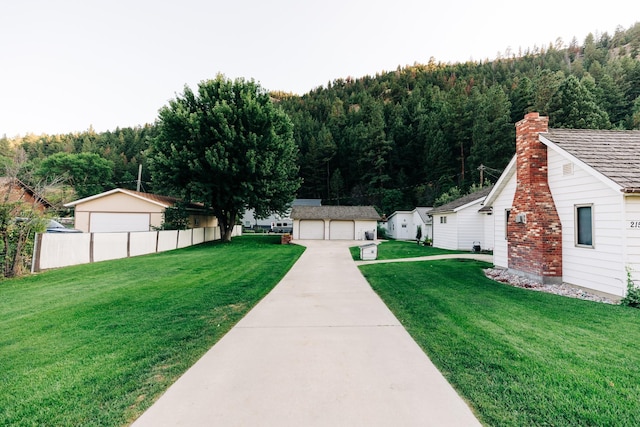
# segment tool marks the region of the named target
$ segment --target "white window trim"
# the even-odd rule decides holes
[[[575,246],[581,248],[595,248],[595,219],[594,204],[575,204],[574,207],[574,238]],[[591,211],[591,245],[582,244],[578,243],[578,226],[579,228],[578,209],[581,208],[586,208],[588,207]]]

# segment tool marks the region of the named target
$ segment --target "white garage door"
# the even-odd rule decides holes
[[[324,240],[324,221],[320,220],[300,220],[300,239],[305,240]]]
[[[336,220],[330,222],[330,240],[354,240],[355,228],[353,221],[340,221]]]
[[[148,214],[126,213],[91,213],[90,218],[90,232],[124,232],[145,231],[149,231],[150,215]]]

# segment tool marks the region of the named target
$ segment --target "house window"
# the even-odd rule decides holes
[[[442,224],[446,224],[447,222],[447,217],[445,216],[441,216],[440,219],[440,223]]]
[[[511,209],[505,209],[505,213],[504,232],[504,237],[506,241],[508,238],[508,226]]]
[[[407,228],[407,224],[404,224],[403,222],[402,227],[403,228]]]
[[[575,237],[577,246],[588,247],[593,248],[593,205],[575,205]]]

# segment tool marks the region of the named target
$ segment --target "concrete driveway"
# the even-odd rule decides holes
[[[134,426],[469,426],[481,425],[470,410],[370,287],[351,258],[348,247],[363,243],[348,241],[296,241],[307,247],[305,253],[277,286],[191,368],[150,408],[135,422]]]

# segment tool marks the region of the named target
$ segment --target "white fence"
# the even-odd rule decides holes
[[[184,230],[173,230],[142,232],[101,233],[45,233],[36,235],[32,263],[32,272],[37,272],[49,269],[101,261],[124,258],[177,249],[221,239],[220,227],[210,227]],[[234,228],[232,236],[242,235],[242,227],[238,225]]]

